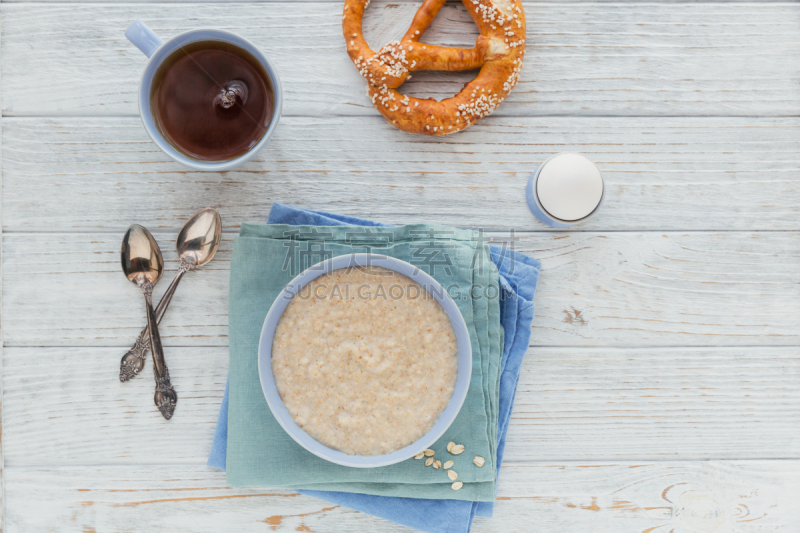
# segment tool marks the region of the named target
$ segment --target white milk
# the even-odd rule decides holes
[[[542,222],[552,227],[567,228],[585,220],[596,212],[604,198],[604,184],[600,171],[592,161],[583,155],[575,153],[560,153],[546,160],[531,177],[528,184],[527,197],[530,210]]]

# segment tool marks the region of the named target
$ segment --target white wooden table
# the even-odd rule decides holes
[[[517,232],[518,249],[543,261],[533,332],[519,387],[494,519],[476,519],[475,531],[710,532],[797,531],[800,514],[800,20],[800,3],[526,2],[529,42],[520,84],[495,114],[460,134],[433,139],[399,133],[376,114],[345,52],[339,23],[343,0],[246,3],[64,3],[52,1],[2,2],[2,177],[3,505],[5,532],[63,532],[408,531],[400,526],[283,489],[226,489],[224,474],[205,467],[227,373],[227,286],[232,239],[242,221],[264,222],[273,200],[396,223],[431,222]],[[251,39],[274,61],[283,79],[287,103],[278,133],[256,160],[237,171],[219,174],[192,173],[167,158],[148,138],[137,116],[135,92],[145,57],[123,38],[123,30],[136,17],[164,36],[203,25],[226,29]],[[117,382],[118,360],[145,322],[140,293],[120,274],[118,255],[123,230],[134,221],[155,230],[172,273],[177,265],[171,243],[188,215],[205,206],[219,207],[226,228],[221,251],[210,265],[186,277],[161,328],[170,370],[181,400],[174,419],[166,423],[153,407],[151,374],[127,384]],[[598,217],[570,232],[551,231],[530,216],[523,198],[527,177],[546,156],[571,149],[595,159],[607,182],[607,201]],[[369,40],[377,45],[402,34],[419,2],[374,0],[365,23]],[[477,33],[460,4],[451,3],[425,38],[430,42],[468,45]],[[408,91],[439,98],[456,92],[471,74],[418,73]]]

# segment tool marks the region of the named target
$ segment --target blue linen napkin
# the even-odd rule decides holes
[[[527,350],[534,313],[533,299],[540,271],[540,263],[536,260],[515,252],[505,247],[490,246],[492,259],[499,271],[501,292],[501,323],[504,329],[505,339],[501,365],[498,426],[497,459],[498,476],[501,467],[507,431],[523,358]],[[298,492],[430,533],[469,533],[474,516],[492,516],[494,502],[475,502],[456,500],[436,500],[380,496],[328,491],[300,490]],[[323,212],[307,210],[274,203],[267,224],[315,225],[322,226],[346,225],[357,226],[385,226],[373,221]],[[228,387],[226,386],[208,464],[219,469],[226,469],[228,398]]]

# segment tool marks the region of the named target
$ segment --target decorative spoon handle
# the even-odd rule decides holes
[[[121,358],[119,378],[121,382],[126,382],[139,374],[144,367],[146,358],[147,351],[150,346],[150,339],[148,329],[146,326],[140,333],[132,348]],[[185,273],[192,269],[195,265],[188,261],[182,260],[180,264],[178,272],[160,301],[155,311],[156,325],[160,323],[168,307],[180,281]]]
[[[156,316],[152,304],[152,285],[148,285],[144,291],[148,315],[148,322],[147,326],[149,334],[153,360],[153,366],[156,384],[156,388],[154,398],[155,403],[164,418],[168,420],[172,418],[177,400],[177,396],[171,384],[168,369],[164,357],[163,349],[158,328]]]

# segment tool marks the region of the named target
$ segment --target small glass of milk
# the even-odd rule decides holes
[[[527,202],[532,213],[543,223],[554,228],[568,228],[586,220],[596,213],[604,198],[604,182],[597,166],[585,156],[577,153],[566,152],[557,154],[545,160],[531,176],[527,186]]]

